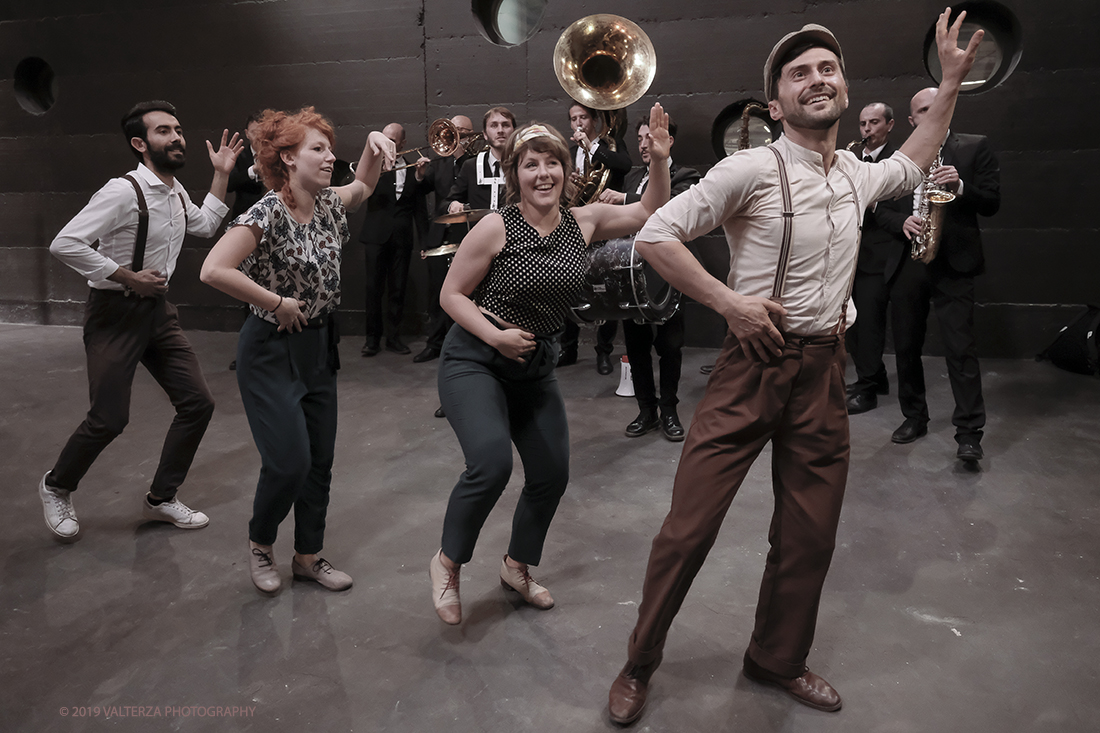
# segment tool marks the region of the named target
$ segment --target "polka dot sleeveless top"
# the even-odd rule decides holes
[[[486,276],[473,294],[475,303],[505,320],[539,335],[553,333],[561,329],[570,305],[574,303],[582,285],[585,268],[586,245],[580,228],[570,211],[562,207],[559,225],[545,239],[524,218],[514,203],[499,210],[506,227],[506,244],[494,259]]]

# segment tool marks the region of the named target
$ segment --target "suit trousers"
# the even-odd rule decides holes
[[[769,441],[772,445],[772,483],[775,505],[768,537],[769,545],[748,656],[761,667],[783,677],[797,677],[805,671],[805,661],[812,645],[822,587],[831,561],[848,471],[849,441],[843,373],[846,356],[841,339],[821,336],[818,343],[799,345],[790,338],[781,355],[766,365],[745,355],[736,338],[729,333],[688,433],[674,484],[670,511],[652,545],[637,623],[628,644],[629,660],[640,665],[659,661],[670,626],[718,534],[725,515],[754,460]]]
[[[237,355],[237,379],[245,412],[260,456],[261,466],[249,528],[249,538],[260,545],[273,545],[280,525],[293,508],[295,524],[294,548],[300,555],[319,553],[323,546],[337,427],[337,376],[329,356],[329,329],[309,327],[297,333],[279,332],[277,326],[252,314],[241,329]]]
[[[138,363],[143,364],[167,395],[176,412],[165,439],[150,491],[157,498],[172,499],[185,479],[214,410],[214,401],[193,350],[180,327],[177,309],[162,296],[144,298],[126,295],[123,291],[91,289],[86,306],[83,330],[89,385],[90,407],[85,419],[69,439],[46,480],[52,487],[74,490],[99,455],[124,429],[129,419],[132,384]]]
[[[454,255],[426,257],[428,280],[428,294],[429,298],[428,309],[429,322],[426,343],[426,347],[441,350],[445,339],[454,322],[440,304],[440,292]]]
[[[659,404],[662,409],[674,409],[678,403],[677,396],[682,364],[682,350],[684,343],[684,316],[680,309],[665,324],[637,323],[627,318],[622,321],[624,338],[636,398],[641,411],[656,409]],[[653,362],[651,350],[655,348],[659,358],[660,379],[660,394],[658,398],[653,373]]]
[[[885,349],[887,313],[892,283],[886,280],[883,273],[868,273],[856,272],[852,296],[857,312],[856,322],[848,332],[849,341],[857,378],[851,389],[852,394],[874,395],[879,385],[887,384],[887,376],[882,357]]]
[[[594,349],[597,354],[609,355],[613,353],[618,321],[608,321],[596,327],[596,343]],[[576,322],[567,319],[561,339],[561,353],[566,354],[571,354],[575,356],[578,350],[580,327]]]
[[[438,374],[440,400],[463,451],[466,467],[451,493],[444,522],[442,548],[446,556],[458,564],[469,562],[483,524],[508,483],[512,469],[512,443],[517,449],[524,467],[524,485],[514,513],[508,555],[517,562],[539,565],[546,535],[569,479],[569,441],[565,407],[554,370],[558,356],[557,336],[538,337],[536,352],[523,364],[510,360],[456,323],[445,341]]]
[[[365,316],[366,324],[366,334],[368,338],[394,338],[398,336],[403,314],[413,240],[413,224],[411,218],[395,217],[392,236],[385,242],[365,242],[366,284]]]
[[[898,378],[899,403],[904,416],[925,422],[929,420],[922,356],[930,307],[934,309],[946,355],[948,375],[955,403],[952,422],[956,429],[956,439],[967,434],[981,439],[986,418],[974,329],[974,278],[966,276],[951,277],[943,273],[935,261],[929,265],[907,259],[902,265],[892,296],[892,319]]]

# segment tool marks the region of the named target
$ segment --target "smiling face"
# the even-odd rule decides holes
[[[539,152],[529,149],[521,154],[517,169],[517,177],[520,193],[520,198],[523,203],[542,207],[558,205],[564,184],[565,176],[562,163],[552,152]]]
[[[837,123],[841,115],[848,105],[848,89],[838,58],[832,51],[822,47],[811,47],[783,66],[778,81],[776,99],[769,102],[769,110],[773,119],[782,121],[786,127],[808,130],[825,130]]]
[[[142,119],[146,127],[146,138],[133,138],[131,142],[143,154],[145,164],[152,169],[169,174],[184,166],[186,155],[186,144],[180,124],[175,116],[163,111],[153,111],[145,114]]]
[[[308,191],[315,193],[331,185],[331,178],[336,157],[333,153],[328,138],[318,130],[310,128],[301,144],[292,151],[283,151],[282,158],[288,170],[292,184],[296,184]]]

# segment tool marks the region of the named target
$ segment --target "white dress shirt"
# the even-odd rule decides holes
[[[780,327],[783,331],[804,336],[830,334],[838,322],[855,266],[864,209],[874,201],[906,193],[920,182],[921,170],[901,152],[876,164],[865,164],[849,151],[838,150],[832,167],[826,176],[823,159],[818,153],[796,145],[783,136],[773,144],[784,160],[792,192],[794,216],[790,263],[781,304],[788,310]],[[642,242],[689,241],[722,226],[730,249],[729,287],[742,295],[770,298],[782,240],[782,200],[776,160],[773,153],[760,147],[737,152],[715,165],[701,181],[657,210],[637,236]],[[860,208],[856,206],[845,172],[853,180]]]
[[[123,178],[114,178],[102,187],[79,213],[60,231],[51,244],[50,253],[87,278],[90,286],[99,289],[122,290],[123,285],[106,279],[121,266],[132,269],[134,248],[138,225],[138,201],[131,183]],[[208,192],[201,208],[194,205],[178,178],[171,189],[142,163],[131,173],[138,182],[145,196],[149,214],[149,225],[142,269],[159,270],[168,280],[172,276],[184,238],[185,212],[178,194],[182,193],[187,204],[186,231],[202,238],[215,234],[229,207]],[[99,239],[98,250],[91,247]]]

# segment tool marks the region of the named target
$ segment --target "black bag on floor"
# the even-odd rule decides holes
[[[1100,306],[1089,304],[1086,309],[1063,327],[1053,342],[1042,352],[1036,356],[1036,361],[1049,360],[1057,367],[1076,373],[1091,375],[1100,375]]]

